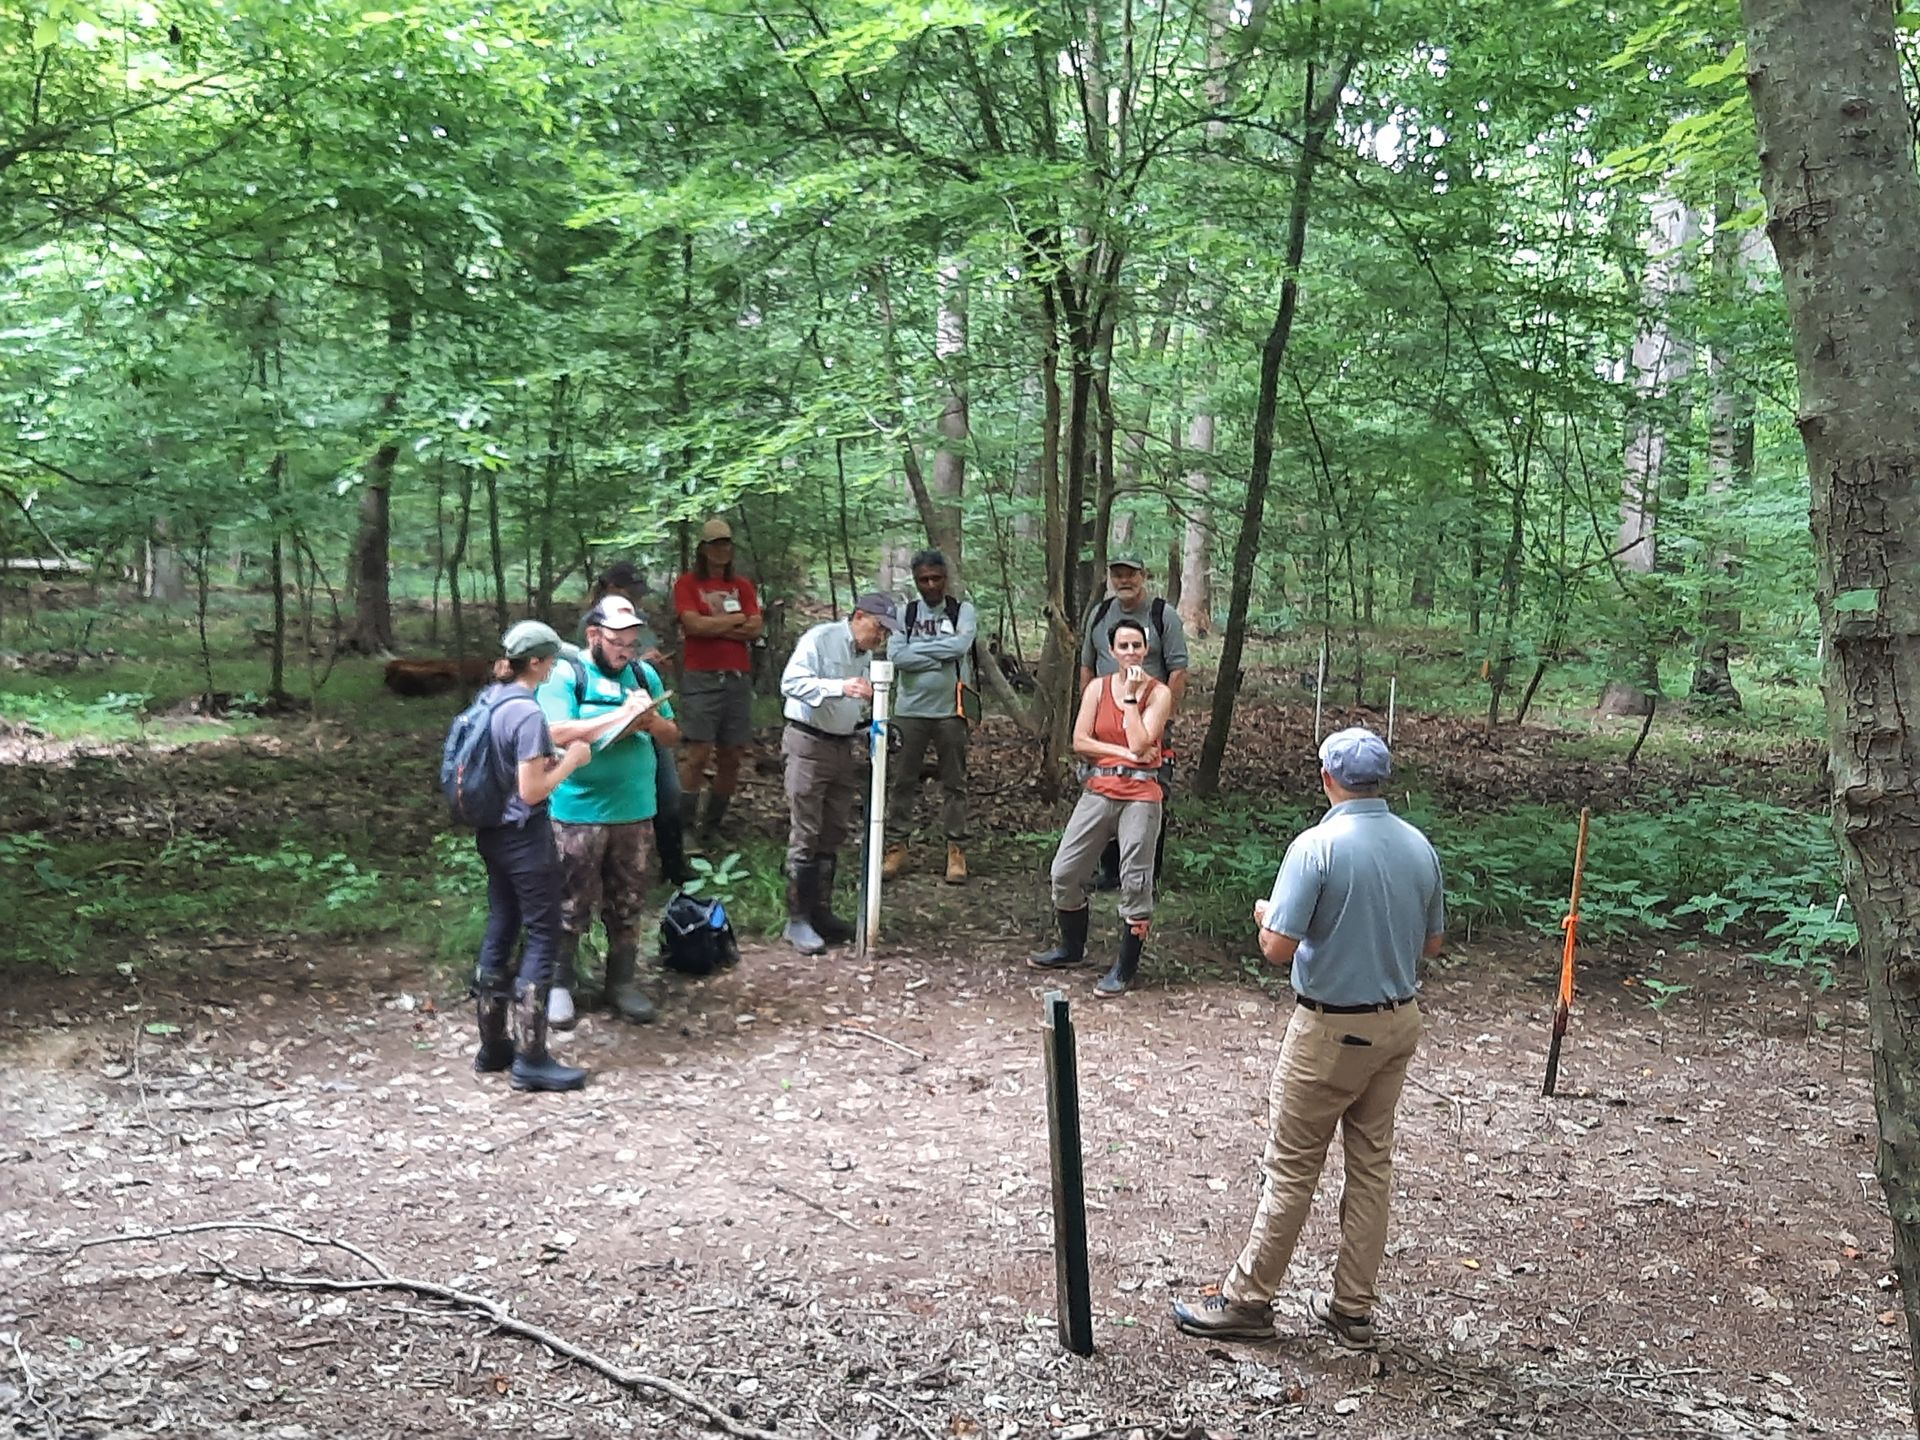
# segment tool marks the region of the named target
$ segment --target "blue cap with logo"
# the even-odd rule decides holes
[[[1390,776],[1392,765],[1389,748],[1377,734],[1363,727],[1353,727],[1331,734],[1323,742],[1318,752],[1322,768],[1338,783],[1346,789],[1361,789],[1381,785]]]

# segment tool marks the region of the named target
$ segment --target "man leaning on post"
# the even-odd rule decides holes
[[[875,693],[870,678],[871,660],[902,627],[894,598],[877,592],[860,596],[847,619],[814,625],[800,639],[782,674],[784,778],[790,813],[787,899],[788,921],[782,936],[802,955],[816,955],[854,938],[854,927],[833,913],[831,905],[839,847],[849,838],[860,794],[866,746],[866,706]]]
[[[1392,769],[1388,747],[1374,732],[1356,727],[1332,734],[1320,747],[1321,781],[1332,808],[1319,824],[1296,837],[1286,854],[1269,899],[1254,906],[1262,955],[1273,964],[1289,964],[1296,1001],[1271,1086],[1263,1188],[1249,1238],[1216,1296],[1173,1306],[1175,1326],[1189,1335],[1228,1340],[1274,1339],[1271,1303],[1284,1281],[1336,1128],[1344,1140],[1345,1178],[1340,1207],[1341,1240],[1331,1293],[1312,1292],[1307,1309],[1345,1349],[1373,1349],[1375,1286],[1387,1239],[1395,1111],[1422,1026],[1416,997],[1418,961],[1439,954],[1445,928],[1440,860],[1421,830],[1391,814],[1380,792]]]

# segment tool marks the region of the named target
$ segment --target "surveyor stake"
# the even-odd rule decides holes
[[[1581,887],[1587,845],[1590,809],[1583,807],[1580,816],[1569,908],[1561,924],[1565,933],[1558,995],[1552,1025],[1543,1094],[1549,1098],[1555,1094],[1562,1043],[1567,1029],[1574,992],[1574,972],[1577,943]]]

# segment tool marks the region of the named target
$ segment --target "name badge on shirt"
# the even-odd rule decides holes
[[[723,613],[731,615],[741,613],[743,607],[738,597],[730,592],[723,595],[721,599],[721,609]]]
[[[936,631],[937,635],[950,636],[956,634],[956,628],[952,620],[943,615],[938,620]]]

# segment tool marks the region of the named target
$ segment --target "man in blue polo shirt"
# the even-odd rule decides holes
[[[1346,1167],[1340,1214],[1342,1236],[1332,1293],[1310,1293],[1308,1310],[1346,1349],[1373,1349],[1375,1286],[1387,1238],[1395,1110],[1421,1031],[1416,972],[1419,959],[1439,954],[1444,932],[1443,881],[1438,857],[1421,831],[1391,814],[1380,792],[1392,769],[1388,748],[1374,732],[1357,727],[1330,735],[1321,748],[1322,785],[1332,805],[1324,820],[1292,841],[1268,898],[1253,907],[1263,957],[1290,966],[1296,1001],[1270,1091],[1270,1134],[1263,1158],[1264,1185],[1249,1239],[1215,1297],[1173,1305],[1176,1328],[1194,1336],[1257,1341],[1274,1338],[1271,1302],[1284,1281],[1336,1128],[1342,1135]]]

